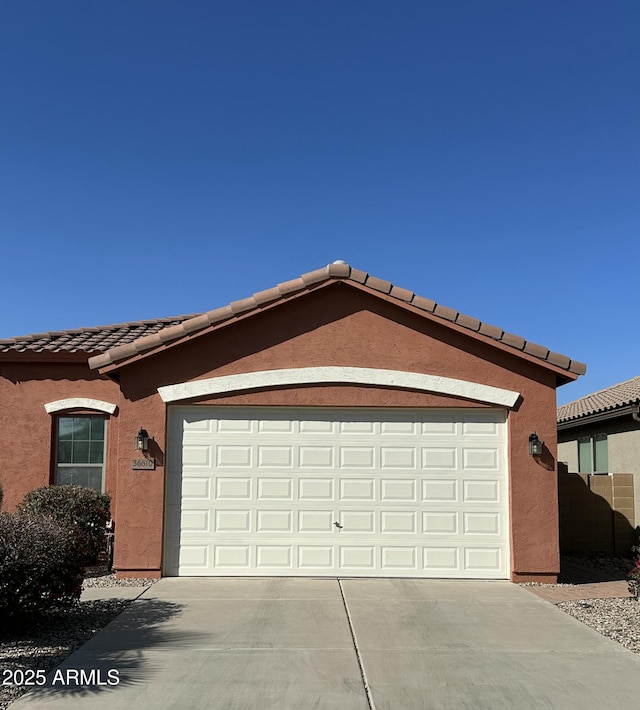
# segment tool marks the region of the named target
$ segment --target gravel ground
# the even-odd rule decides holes
[[[81,602],[69,608],[51,610],[16,632],[0,634],[0,701],[0,710],[7,708],[11,702],[26,692],[27,687],[18,685],[2,685],[3,680],[15,680],[14,671],[43,670],[47,673],[53,669],[72,653],[84,644],[96,633],[112,621],[127,607],[131,600],[108,599]],[[147,586],[157,580],[139,579],[115,580],[115,574],[108,574],[101,570],[94,568],[87,573],[83,588]]]
[[[618,599],[596,599],[560,602],[556,606],[598,632],[616,641],[626,648],[635,653],[640,655],[640,600],[632,598],[620,598]]]
[[[636,654],[640,654],[640,598],[614,598],[612,599],[586,599],[578,601],[565,601],[557,603],[557,607],[605,636],[609,637]],[[561,568],[571,568],[604,574],[610,579],[625,580],[632,565],[631,559],[621,557],[611,558],[593,556],[584,558],[570,557],[562,557]],[[566,587],[574,587],[579,589],[581,585],[563,582],[555,585],[531,583],[521,586]]]
[[[111,599],[81,602],[70,609],[53,610],[44,615],[41,619],[13,634],[1,633],[0,638],[0,673],[18,670],[52,670],[122,612],[131,600]],[[581,601],[561,602],[557,607],[604,635],[616,641],[634,653],[640,654],[640,599],[589,599]],[[91,569],[85,578],[84,587],[147,586],[157,580],[126,579],[117,581],[114,574],[108,574],[98,569]],[[23,686],[0,685],[0,710],[4,709],[26,691]],[[626,563],[619,560],[591,560],[584,565],[594,567],[607,571],[615,570],[620,572],[626,568]],[[547,586],[578,586],[565,583],[559,585],[542,585]]]

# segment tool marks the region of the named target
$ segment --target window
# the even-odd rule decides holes
[[[81,485],[97,489],[102,491],[104,486],[105,434],[106,418],[93,416],[82,416],[68,417],[62,416],[57,419],[55,485]]]
[[[584,473],[608,473],[608,446],[606,433],[578,439],[578,450],[579,472]]]

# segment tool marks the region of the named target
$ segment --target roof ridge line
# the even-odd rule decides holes
[[[586,365],[524,338],[507,332],[500,328],[463,314],[458,311],[421,296],[363,271],[353,268],[345,262],[338,261],[267,289],[259,291],[250,296],[200,314],[157,332],[144,335],[128,343],[117,345],[89,359],[88,363],[91,369],[108,368],[118,363],[180,339],[193,336],[213,325],[217,325],[308,290],[330,280],[350,281],[409,305],[468,331],[476,333],[549,365],[578,375],[586,373]]]

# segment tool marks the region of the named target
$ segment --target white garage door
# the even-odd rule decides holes
[[[166,498],[165,575],[270,575],[504,578],[509,577],[506,417],[502,410],[421,410],[228,407],[170,407]]]

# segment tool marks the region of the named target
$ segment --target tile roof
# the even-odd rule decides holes
[[[125,323],[27,335],[6,339],[0,339],[0,353],[5,352],[72,352],[97,353],[104,352],[114,347],[130,343],[144,336],[153,334],[165,328],[177,325],[194,317],[199,314],[186,315],[152,320]]]
[[[500,328],[462,314],[455,310],[447,307],[357,269],[343,262],[335,262],[323,268],[304,274],[299,278],[284,282],[246,298],[207,312],[129,344],[116,347],[89,360],[90,368],[106,368],[177,340],[191,337],[217,324],[233,320],[251,311],[257,311],[266,306],[331,281],[342,280],[384,295],[448,322],[503,344],[520,352],[577,375],[586,373],[586,365],[518,336],[505,332]]]
[[[327,266],[225,306],[205,313],[124,324],[26,336],[0,341],[0,352],[14,351],[57,352],[61,351],[95,353],[88,361],[92,369],[107,368],[146,352],[184,338],[189,338],[220,323],[234,320],[243,315],[336,280],[345,281],[410,306],[442,321],[455,325],[575,375],[585,374],[586,366],[582,363],[492,325],[483,322],[354,268],[343,262],[336,262]]]
[[[557,410],[557,422],[563,422],[578,419],[597,413],[604,412],[633,404],[640,404],[640,375],[628,380],[569,403],[561,406]]]

